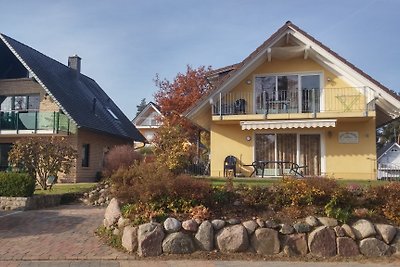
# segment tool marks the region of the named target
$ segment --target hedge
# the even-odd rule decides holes
[[[35,190],[35,180],[27,174],[25,173],[1,172],[0,173],[0,196],[11,197],[28,197],[32,196]]]

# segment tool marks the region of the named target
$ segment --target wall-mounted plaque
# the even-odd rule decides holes
[[[339,143],[344,144],[355,144],[359,143],[359,136],[358,132],[339,132]]]

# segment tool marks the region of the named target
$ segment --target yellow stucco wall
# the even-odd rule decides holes
[[[231,155],[235,156],[239,161],[239,165],[251,164],[253,156],[252,142],[249,143],[246,139],[248,132],[241,130],[240,124],[232,125],[224,125],[212,124],[211,133],[211,176],[223,176],[223,163],[226,156]]]
[[[321,161],[323,174],[331,177],[345,179],[376,179],[375,118],[375,113],[371,113],[368,118],[359,117],[353,120],[338,118],[336,128],[299,129],[291,130],[241,130],[240,120],[225,121],[211,120],[210,112],[197,114],[195,121],[205,124],[207,120],[210,124],[211,138],[211,176],[223,176],[223,163],[226,156],[232,155],[239,159],[239,167],[245,176],[249,175],[252,169],[251,167],[242,167],[242,165],[251,163],[254,159],[254,133],[319,133],[323,144],[321,148]],[[270,62],[265,62],[230,91],[235,94],[242,93],[254,94],[254,77],[267,74],[306,73],[317,73],[322,74],[322,87],[326,89],[333,88],[347,88],[351,86],[340,77],[325,69],[311,59],[296,58],[289,60],[280,60],[274,59]],[[359,140],[358,144],[341,144],[338,139],[340,132],[358,132]],[[329,109],[333,96],[327,92],[325,102],[325,108]],[[363,91],[350,89],[346,93],[354,95]],[[362,100],[353,107],[363,108],[366,101]],[[247,136],[251,137],[250,141],[245,140]],[[252,81],[249,85],[248,80]]]
[[[339,121],[336,127],[330,130],[331,134],[326,137],[326,175],[330,177],[349,179],[376,179],[376,142],[375,119],[372,118],[366,121],[354,122],[343,122]],[[357,132],[359,136],[359,144],[347,144],[339,143],[339,132]]]

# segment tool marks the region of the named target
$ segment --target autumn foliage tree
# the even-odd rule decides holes
[[[57,176],[58,173],[63,173],[68,174],[77,155],[75,150],[64,137],[54,137],[31,137],[18,140],[13,146],[9,153],[9,161],[12,166],[27,172],[35,177],[40,186],[45,190],[47,189],[46,180],[51,175]]]
[[[155,81],[158,91],[154,94],[155,101],[160,108],[163,115],[160,119],[162,123],[155,136],[154,143],[155,145],[154,150],[158,161],[166,163],[170,170],[180,170],[187,164],[194,153],[196,149],[190,148],[190,144],[194,143],[197,138],[198,128],[180,114],[183,113],[203,96],[209,92],[212,88],[206,79],[206,73],[211,70],[211,67],[201,66],[197,68],[193,68],[188,65],[185,73],[178,73],[172,82],[165,79],[161,80],[157,74]]]

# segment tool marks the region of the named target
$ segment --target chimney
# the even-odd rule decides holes
[[[74,55],[69,57],[68,60],[68,67],[71,67],[69,68],[76,70],[79,74],[81,70],[81,58],[77,55],[76,54]]]

